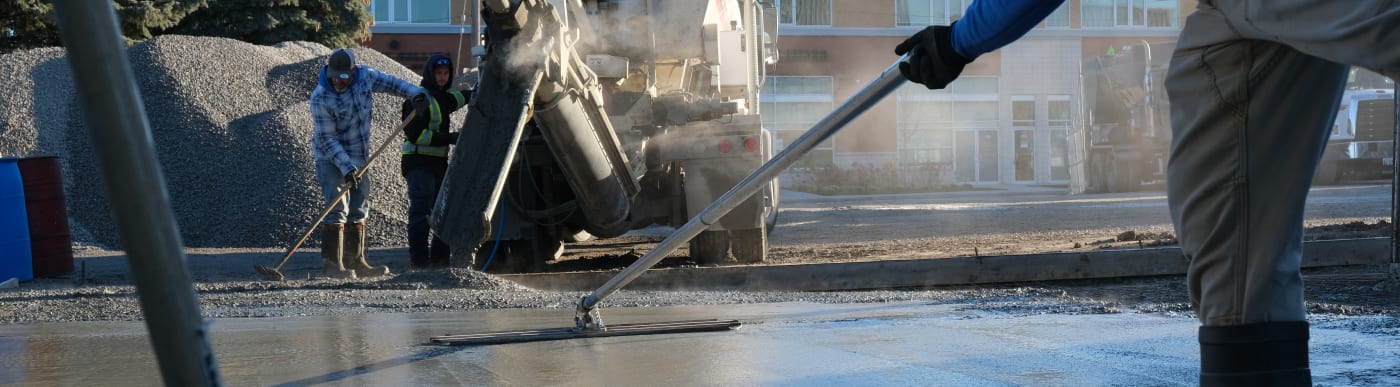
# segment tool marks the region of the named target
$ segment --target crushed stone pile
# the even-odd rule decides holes
[[[322,210],[321,191],[316,182],[310,140],[313,128],[308,99],[317,84],[317,74],[331,49],[313,42],[287,42],[272,46],[261,46],[224,38],[163,35],[135,45],[127,49],[184,244],[189,247],[285,247],[294,242]],[[75,243],[117,248],[119,241],[82,111],[63,48],[44,48],[11,53],[0,57],[0,108],[0,155],[7,157],[59,156],[62,160],[70,225]],[[373,179],[369,243],[373,246],[403,246],[407,204],[406,185],[401,176],[396,145],[377,160],[369,173]],[[372,144],[377,147],[387,136],[402,137],[396,132],[403,98],[390,94],[376,94]],[[421,75],[368,48],[354,49],[359,62],[417,85]],[[465,112],[453,115],[454,127],[461,127]],[[317,246],[320,238],[312,236],[306,246]]]

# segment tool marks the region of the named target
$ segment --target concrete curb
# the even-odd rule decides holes
[[[627,286],[627,290],[796,291],[840,291],[954,285],[1172,275],[1184,274],[1188,263],[1177,247],[1082,252],[838,263],[757,266],[732,266],[697,268],[651,269]],[[1305,242],[1303,267],[1381,264],[1389,261],[1391,238],[1367,238]],[[593,291],[619,272],[601,272],[548,273],[501,275],[506,279],[534,289],[560,291]]]

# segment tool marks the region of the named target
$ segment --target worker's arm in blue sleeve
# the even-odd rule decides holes
[[[953,49],[965,58],[974,59],[983,54],[995,50],[1020,38],[1052,13],[1062,4],[1063,0],[978,0],[973,2],[953,27],[951,35]]]

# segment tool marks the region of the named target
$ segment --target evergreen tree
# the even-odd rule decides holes
[[[258,44],[274,44],[286,41],[312,41],[331,47],[345,47],[354,46],[368,40],[371,19],[362,0],[301,1],[297,0],[221,0],[212,3],[208,7],[190,15],[177,26],[166,32],[179,34],[226,37]]]
[[[50,1],[30,0],[0,0],[0,53],[6,53],[22,49],[57,46],[60,41],[57,25],[52,14],[52,5]]]
[[[372,21],[364,0],[216,0],[114,0],[113,5],[118,17],[121,30],[128,43],[144,40],[160,34],[177,34],[225,37],[257,44],[274,44],[286,41],[312,41],[331,47],[347,47],[359,45],[370,38],[369,26]],[[51,0],[0,0],[0,53],[32,48],[57,46],[61,43]]]
[[[204,0],[114,0],[114,6],[122,32],[128,42],[146,40],[178,24],[188,15],[208,6],[208,2]]]

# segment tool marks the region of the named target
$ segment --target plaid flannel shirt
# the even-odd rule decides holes
[[[365,164],[369,154],[374,92],[391,93],[407,99],[424,91],[419,86],[360,64],[356,70],[350,86],[343,92],[336,92],[326,75],[325,66],[320,71],[318,87],[311,94],[310,105],[314,126],[312,141],[313,154],[316,160],[333,162],[343,175]]]

